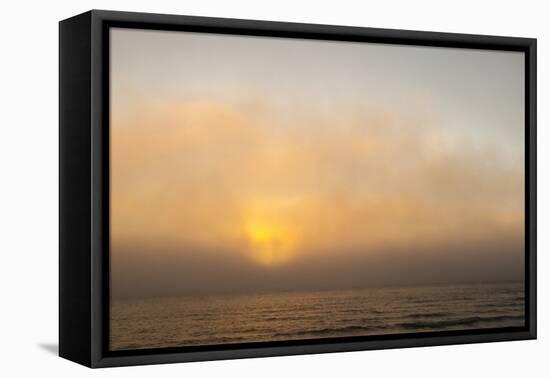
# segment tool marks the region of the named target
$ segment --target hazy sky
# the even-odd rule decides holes
[[[112,288],[114,297],[286,289],[302,290],[346,287],[511,280],[523,279],[524,58],[521,53],[306,40],[111,29],[111,229]]]

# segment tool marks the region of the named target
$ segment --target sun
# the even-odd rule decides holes
[[[248,223],[245,230],[249,246],[252,259],[258,263],[265,266],[274,266],[281,265],[288,262],[294,257],[297,244],[297,238],[295,233],[288,227],[278,223],[263,221],[255,221]]]

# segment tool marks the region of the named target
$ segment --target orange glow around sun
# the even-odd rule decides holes
[[[245,231],[249,244],[250,250],[250,254],[253,260],[262,265],[267,266],[275,266],[283,264],[291,260],[294,256],[296,250],[298,239],[296,234],[290,228],[278,223],[266,221],[253,221],[247,224]]]

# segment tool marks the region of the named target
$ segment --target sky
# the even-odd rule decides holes
[[[113,28],[111,32],[111,287],[114,298],[285,290],[318,290],[356,287],[523,280],[524,238],[524,61],[523,53],[495,51],[158,31]]]

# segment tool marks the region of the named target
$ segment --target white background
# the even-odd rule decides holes
[[[130,1],[32,1],[5,2],[2,8],[0,58],[1,91],[0,132],[0,249],[2,256],[0,267],[0,376],[9,377],[46,375],[59,377],[104,376],[112,377],[169,376],[239,377],[348,376],[497,377],[549,376],[550,328],[544,319],[549,313],[549,301],[544,301],[550,281],[546,255],[550,240],[545,232],[549,226],[549,187],[548,166],[550,162],[550,135],[546,127],[549,80],[548,67],[550,44],[549,10],[544,8],[546,1],[449,1],[401,0],[308,2],[295,0],[259,1],[232,0]],[[538,38],[538,126],[539,260],[539,341],[528,341],[286,357],[91,370],[57,357],[58,191],[58,21],[93,8],[329,24],[532,37]]]

